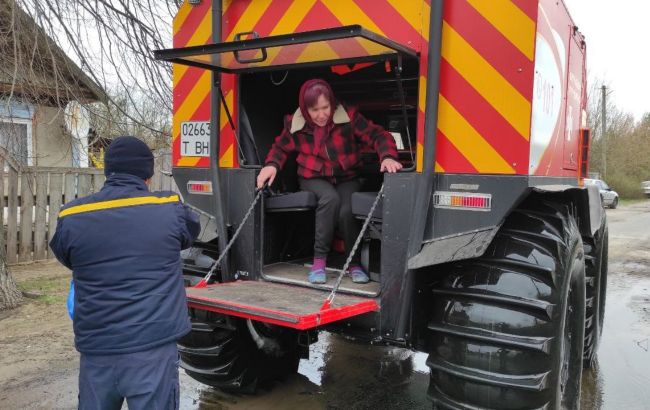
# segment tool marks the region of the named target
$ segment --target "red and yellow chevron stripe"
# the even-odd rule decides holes
[[[455,173],[509,174],[527,174],[530,135],[534,69],[534,52],[536,33],[536,7],[529,7],[529,3],[537,3],[523,0],[455,0],[446,2],[443,27],[437,161],[446,172]]]
[[[536,1],[522,0],[446,0],[443,27],[438,141],[436,170],[446,172],[467,173],[526,174],[528,164],[537,10]],[[422,169],[422,156],[424,141],[424,120],[430,16],[430,0],[413,1],[393,0],[223,0],[222,39],[232,41],[236,33],[256,31],[261,37],[357,24],[418,51],[421,57],[417,133],[418,169]],[[208,166],[207,159],[179,156],[178,125],[181,121],[209,119],[210,102],[209,98],[210,78],[208,73],[197,68],[174,67],[174,163],[178,166]],[[210,43],[211,11],[209,0],[198,6],[183,5],[174,22],[174,47]],[[282,49],[269,49],[268,61],[305,61],[321,55],[341,56],[343,51],[332,45],[327,49],[304,45]],[[235,139],[223,112],[221,113],[221,166],[237,166]],[[236,119],[237,93],[234,76],[223,75],[223,89],[232,112]],[[355,46],[367,52],[377,52],[367,44],[360,42]]]
[[[180,167],[209,167],[209,158],[202,157],[180,156],[180,127],[182,122],[189,121],[210,121],[211,105],[211,73],[206,70],[174,64],[173,69],[173,133],[172,148],[174,165]],[[174,21],[174,47],[177,48],[212,43],[212,10],[210,2],[203,2],[196,6],[192,6],[186,1],[181,7]],[[221,132],[220,136],[219,159],[220,167],[237,167],[237,159],[234,133],[228,121],[225,111],[222,106],[220,117]],[[223,75],[221,87],[235,124],[237,120],[235,79],[233,75]],[[235,2],[224,1],[224,17],[240,15],[242,11]]]

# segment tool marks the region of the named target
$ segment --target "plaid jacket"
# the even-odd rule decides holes
[[[298,176],[305,178],[325,178],[334,183],[351,179],[357,176],[361,161],[362,148],[367,147],[377,152],[381,162],[386,158],[398,159],[396,146],[392,135],[382,128],[364,117],[354,109],[346,109],[340,104],[333,114],[333,127],[318,149],[314,149],[314,137],[299,109],[292,115],[286,115],[283,131],[276,139],[266,158],[265,164],[274,166],[279,169],[283,167],[289,154],[297,151]]]

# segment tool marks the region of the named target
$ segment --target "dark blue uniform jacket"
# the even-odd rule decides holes
[[[149,192],[143,180],[138,177],[126,174],[114,174],[109,177],[100,192],[67,203],[60,212],[56,232],[49,245],[59,261],[72,270],[75,283],[74,316],[73,321],[76,350],[88,354],[105,354],[128,353],[149,349],[178,339],[190,330],[181,266],[180,251],[191,246],[200,229],[198,216],[181,203],[177,194],[170,192]]]

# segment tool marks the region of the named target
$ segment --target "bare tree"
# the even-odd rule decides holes
[[[5,235],[3,215],[0,214],[0,311],[17,307],[22,302],[23,298],[21,293],[18,289],[6,262]],[[7,156],[4,150],[0,147],[0,169],[1,173],[0,186],[0,195],[4,196],[4,167]],[[3,208],[0,206],[0,212],[3,212]],[[3,200],[0,200],[0,204],[2,204]]]
[[[601,117],[601,91],[602,81],[594,81],[588,92],[589,103],[588,124],[593,133],[590,156],[590,170],[596,172],[602,171],[603,157],[607,162],[607,182],[624,197],[640,197],[642,193],[640,187],[640,181],[650,179],[650,113],[646,114],[640,121],[636,121],[633,115],[620,109],[616,103],[616,92],[611,93],[607,100],[607,126],[606,133],[602,134]],[[602,150],[606,150],[605,155]]]
[[[171,47],[172,31],[172,20],[182,2],[177,0],[59,0],[55,2],[44,0],[16,0],[49,36],[58,43],[66,46],[66,51],[94,81],[105,89],[115,90],[108,98],[109,110],[117,111],[133,124],[138,124],[152,135],[158,133],[160,139],[166,138],[166,130],[151,121],[150,112],[142,108],[151,105],[158,107],[158,112],[171,116],[171,66],[153,60],[153,49]],[[96,117],[106,113],[99,111]]]
[[[88,102],[91,96],[102,94],[104,104],[90,108],[94,129],[105,137],[121,134],[134,134],[144,137],[152,147],[163,147],[169,142],[171,111],[171,66],[153,60],[153,49],[171,47],[173,17],[180,6],[181,0],[0,0],[0,102],[7,110],[21,103],[59,108],[61,116],[68,101]],[[0,244],[0,306],[13,306],[20,296],[5,264],[4,244]],[[8,153],[21,159],[27,154],[20,150],[25,139],[11,124],[5,123],[0,131],[0,145],[15,152]],[[111,94],[104,94],[104,90],[112,90]],[[5,227],[0,222],[0,231]]]
[[[4,246],[3,242],[0,247],[0,311],[17,307],[22,302],[23,298],[21,292],[19,291],[6,263],[6,258]],[[4,229],[3,226],[0,230],[0,234],[4,235]]]

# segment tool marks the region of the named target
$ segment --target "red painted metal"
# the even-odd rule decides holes
[[[228,283],[208,285],[201,284],[187,289],[188,306],[192,308],[220,313],[301,330],[307,330],[363,314],[378,311],[379,307],[375,300],[359,297],[351,297],[347,295],[339,295],[332,304],[325,299],[329,293],[312,289],[302,289],[297,291],[306,292],[316,292],[323,297],[306,310],[305,305],[299,305],[295,311],[289,311],[290,302],[281,307],[266,307],[252,296],[249,301],[244,303],[223,297],[207,297],[199,294],[216,287],[225,290],[224,294],[235,288],[248,287],[252,295],[260,295],[270,289],[283,290],[287,297],[282,300],[289,301],[296,290],[295,286],[264,282],[250,281],[237,281]]]

